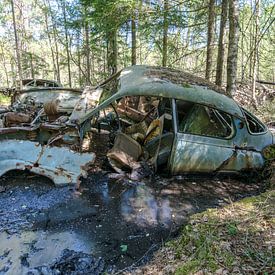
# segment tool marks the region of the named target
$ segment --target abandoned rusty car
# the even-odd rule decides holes
[[[97,157],[90,149],[89,143],[93,143],[93,131],[110,133],[109,150],[106,155],[110,165],[117,172],[134,178],[134,173],[145,163],[153,172],[164,171],[170,174],[195,173],[241,173],[245,171],[263,169],[266,162],[265,149],[274,144],[274,137],[267,127],[254,116],[239,105],[221,89],[203,79],[180,71],[164,68],[144,66],[132,66],[117,73],[96,87],[88,87],[83,91],[58,87],[39,89],[32,88],[18,93],[10,107],[0,111],[0,176],[11,170],[27,170],[51,178],[56,185],[79,183],[81,176],[85,177]]]

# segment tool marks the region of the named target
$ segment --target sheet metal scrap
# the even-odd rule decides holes
[[[77,153],[65,147],[59,147],[41,146],[39,143],[35,142],[19,140],[5,140],[0,142],[0,176],[11,170],[28,170],[34,173],[48,177],[53,181],[55,185],[59,186],[67,184],[79,184],[80,176],[86,177],[89,165],[93,163],[95,159],[95,153]]]

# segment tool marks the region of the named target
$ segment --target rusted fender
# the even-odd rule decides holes
[[[77,153],[65,147],[59,147],[43,146],[36,142],[21,140],[4,140],[0,142],[0,176],[11,170],[28,170],[34,173],[45,176],[51,179],[56,186],[71,184],[79,184],[81,176],[86,178],[88,168],[95,160],[95,153]]]

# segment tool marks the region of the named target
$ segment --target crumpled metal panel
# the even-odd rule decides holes
[[[101,88],[97,88],[97,89],[87,86],[89,87],[86,87],[78,102],[76,103],[73,111],[70,117],[70,121],[76,121],[80,118],[81,118],[85,117],[86,113],[91,109],[95,108],[98,104],[103,91]]]
[[[93,163],[95,157],[95,153],[77,153],[65,147],[57,147],[43,146],[38,143],[29,141],[9,140],[0,141],[0,176],[11,170],[24,170],[26,169],[34,173],[45,176],[51,179],[56,185],[75,184],[79,183],[79,178],[82,176],[86,178],[88,166]]]

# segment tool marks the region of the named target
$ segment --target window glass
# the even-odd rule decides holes
[[[266,131],[266,127],[255,117],[253,116],[245,110],[243,108],[244,113],[247,123],[248,128],[251,133],[256,133],[254,134],[261,133],[262,133]]]
[[[231,116],[221,111],[204,106],[195,104],[190,105],[190,102],[189,105],[186,105],[186,113],[181,109],[178,110],[179,130],[181,132],[198,135],[208,136],[215,137],[227,138],[231,136],[233,132],[233,127],[232,120]],[[177,107],[182,106],[182,103],[177,103]]]

